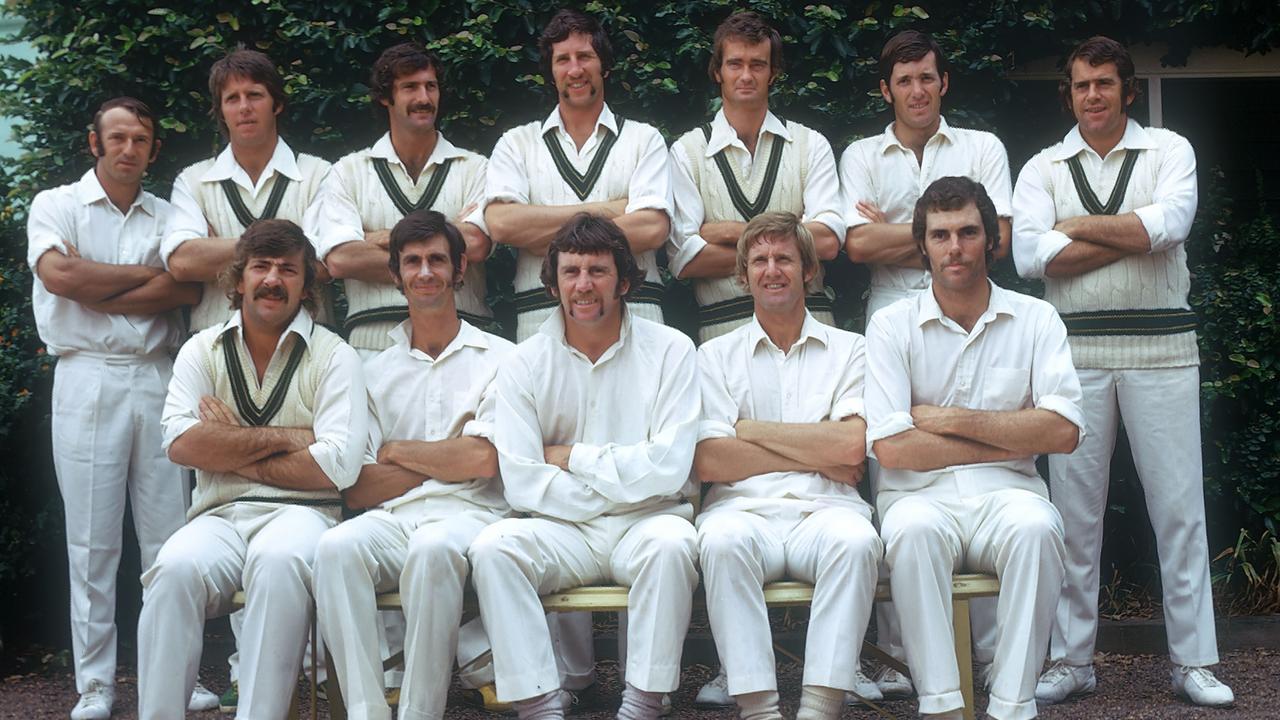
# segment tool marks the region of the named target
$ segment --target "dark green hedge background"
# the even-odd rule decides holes
[[[329,0],[225,0],[215,12],[198,3],[128,0],[20,0],[6,6],[27,20],[21,35],[42,53],[36,64],[11,59],[0,62],[0,113],[23,120],[19,130],[27,154],[0,167],[0,440],[0,637],[61,642],[65,634],[66,578],[61,516],[48,448],[48,390],[51,365],[35,336],[29,308],[30,276],[25,264],[25,210],[36,190],[76,179],[91,164],[84,137],[92,111],[107,97],[127,93],[146,99],[161,116],[163,150],[147,181],[148,189],[166,198],[177,169],[215,152],[221,144],[206,101],[207,68],[230,46],[240,42],[270,54],[285,74],[289,99],[281,130],[295,148],[332,159],[372,142],[386,127],[367,99],[368,68],[381,50],[406,38],[424,41],[446,63],[442,126],[455,143],[487,154],[503,129],[547,114],[553,100],[537,70],[536,34],[551,13],[544,3],[509,1],[348,3]],[[952,84],[943,109],[952,124],[994,130],[1006,143],[1015,175],[1030,154],[1070,128],[1049,83],[1016,83],[1008,74],[1033,59],[1061,59],[1074,43],[1099,32],[1129,43],[1156,42],[1168,47],[1166,62],[1180,65],[1201,45],[1264,53],[1277,43],[1280,9],[1274,2],[1172,0],[1131,2],[953,2],[824,4],[803,2],[639,2],[627,0],[580,5],[605,20],[618,60],[605,92],[615,110],[658,126],[670,139],[712,113],[715,93],[706,76],[711,32],[733,10],[747,6],[772,19],[786,37],[786,73],[773,94],[774,111],[824,131],[838,154],[850,140],[880,131],[889,120],[877,91],[876,58],[885,39],[908,26],[934,33],[949,57]],[[1202,207],[1191,244],[1195,278],[1194,305],[1201,315],[1207,488],[1213,552],[1232,543],[1241,527],[1256,530],[1280,520],[1280,391],[1275,380],[1279,361],[1273,294],[1280,280],[1275,257],[1280,241],[1270,218],[1253,203],[1239,203],[1230,188],[1254,188],[1252,177],[1220,178],[1201,167]],[[1110,523],[1105,561],[1136,572],[1155,563],[1146,522]],[[865,274],[842,256],[831,269],[847,326],[859,327]],[[1120,458],[1114,476],[1112,517],[1145,518],[1132,469]],[[136,583],[123,582],[121,606],[122,638],[129,638],[136,609]],[[676,323],[688,322],[689,294],[676,284],[668,301]],[[1000,281],[1036,293],[1004,266],[996,271]],[[499,282],[492,295],[498,301],[510,290]]]

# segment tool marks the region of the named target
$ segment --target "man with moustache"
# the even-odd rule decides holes
[[[460,231],[438,211],[416,210],[397,222],[388,239],[389,265],[408,304],[409,317],[392,331],[393,346],[366,363],[370,415],[369,438],[357,483],[343,493],[348,507],[367,511],[324,533],[316,550],[315,578],[318,620],[344,692],[348,717],[390,720],[392,712],[383,694],[382,656],[376,642],[376,594],[398,589],[409,628],[404,643],[406,672],[399,702],[400,717],[443,718],[457,642],[468,571],[467,549],[480,530],[510,514],[497,473],[497,456],[493,446],[494,380],[499,362],[513,348],[510,342],[480,330],[458,317],[453,291],[467,272],[466,244]],[[469,635],[485,638],[479,619],[469,621]]]
[[[159,151],[153,111],[134,97],[117,97],[104,102],[95,114],[87,143],[96,163],[77,182],[43,191],[34,198],[28,217],[28,264],[33,270],[32,306],[38,332],[50,355],[56,356],[51,414],[54,467],[64,507],[69,571],[72,649],[76,687],[81,697],[69,716],[74,720],[104,720],[112,713],[116,667],[116,577],[122,549],[125,502],[128,495],[144,572],[153,562],[162,544],[182,523],[187,500],[180,469],[168,461],[161,449],[159,419],[172,366],[170,354],[182,341],[181,319],[175,309],[200,301],[200,286],[178,281],[161,266],[160,241],[171,206],[141,189],[142,178]]]
[[[284,717],[295,691],[311,618],[311,566],[319,536],[341,519],[341,491],[355,483],[367,433],[367,407],[362,370],[357,354],[334,334],[315,323],[309,311],[315,282],[315,252],[300,228],[287,220],[258,220],[243,234],[225,278],[234,314],[226,322],[198,333],[179,351],[162,418],[164,446],[173,462],[196,469],[196,484],[188,523],[170,537],[143,578],[144,596],[138,631],[139,717],[148,720],[181,717],[200,664],[204,618],[227,612],[236,591],[243,587],[246,597],[241,642],[238,719]]]
[[[785,211],[801,216],[815,243],[820,261],[835,259],[846,230],[840,212],[839,183],[831,147],[822,135],[798,123],[781,120],[769,110],[770,87],[782,70],[782,42],[780,34],[753,11],[732,14],[716,30],[708,74],[720,89],[722,106],[709,123],[686,133],[671,146],[670,154],[676,214],[668,253],[672,273],[681,278],[692,278],[699,307],[699,338],[703,342],[751,322],[753,302],[735,276],[736,245],[747,222],[764,211]],[[808,295],[807,303],[816,320],[833,325],[830,300],[820,292]],[[820,266],[812,286],[821,288],[822,275]]]
[[[263,53],[239,47],[214,63],[209,73],[210,113],[228,142],[220,154],[187,167],[175,179],[171,199],[176,211],[163,241],[162,252],[167,267],[180,280],[204,283],[205,289],[201,302],[190,312],[191,333],[224,323],[233,312],[218,284],[221,273],[231,264],[236,243],[245,230],[257,219],[281,218],[306,226],[308,213],[314,213],[321,184],[331,165],[325,160],[293,150],[278,133],[278,120],[286,105],[283,80],[271,59]],[[321,292],[318,309],[321,322],[328,322],[327,295]]]
[[[893,112],[893,120],[882,133],[852,143],[841,157],[839,173],[844,200],[845,250],[852,261],[870,265],[871,285],[865,311],[866,324],[877,311],[902,298],[917,294],[929,285],[930,274],[924,267],[910,227],[915,204],[926,186],[944,176],[966,176],[983,185],[996,208],[1001,236],[1007,240],[996,247],[994,258],[1007,256],[1010,233],[1010,173],[1005,149],[999,138],[988,132],[953,127],[941,116],[941,104],[950,84],[946,56],[931,36],[913,29],[895,34],[883,47],[880,59],[880,93]],[[970,602],[973,618],[975,669],[981,683],[989,670],[994,640],[995,601],[984,598]],[[892,602],[877,604],[878,644],[897,658],[903,658]],[[913,689],[909,679],[888,666],[875,677],[885,697],[908,697]],[[877,488],[878,468],[873,460],[868,470],[873,494]]]
[[[785,577],[814,584],[798,720],[832,720],[840,715],[847,691],[876,688],[859,670],[859,652],[870,615],[883,546],[871,520],[872,510],[855,489],[864,472],[866,424],[862,416],[865,351],[863,337],[819,323],[805,307],[805,287],[819,269],[814,239],[800,219],[790,213],[764,213],[749,221],[738,242],[736,275],[753,298],[754,318],[746,325],[701,345],[698,360],[703,409],[694,464],[700,481],[711,485],[697,520],[699,548],[711,628],[731,693],[744,719],[781,720],[769,619],[762,586]]]
[[[403,43],[385,50],[373,65],[370,82],[372,99],[380,117],[385,109],[388,131],[372,146],[341,158],[325,181],[315,227],[307,233],[317,240],[317,252],[335,279],[343,279],[349,309],[343,326],[351,343],[366,361],[395,343],[388,334],[408,317],[405,300],[388,268],[389,230],[405,215],[418,210],[436,210],[452,220],[466,240],[467,272],[455,290],[455,302],[461,317],[474,326],[491,330],[492,312],[487,306],[484,262],[492,248],[478,208],[483,198],[486,162],[481,155],[456,147],[437,128],[444,70],[439,58],[415,43]]]
[[[655,253],[668,237],[672,204],[666,145],[658,131],[647,124],[616,116],[604,100],[604,82],[612,68],[612,47],[598,20],[578,10],[562,9],[547,23],[538,40],[543,75],[556,92],[558,103],[545,120],[532,122],[505,132],[494,148],[486,178],[484,217],[494,241],[517,248],[515,284],[518,341],[535,335],[544,320],[557,312],[557,302],[546,296],[538,280],[549,242],[567,220],[582,212],[613,220],[623,232],[644,278],[633,289],[630,307],[634,315],[662,323],[660,278]]]
[[[1099,558],[1112,455],[1119,423],[1124,422],[1158,546],[1173,690],[1197,705],[1220,706],[1234,702],[1233,692],[1207,669],[1218,662],[1206,536],[1200,435],[1198,353],[1194,314],[1187,303],[1190,283],[1185,246],[1198,201],[1194,150],[1184,138],[1166,129],[1143,128],[1127,114],[1139,91],[1133,61],[1124,46],[1099,35],[1080,44],[1068,58],[1059,91],[1077,123],[1060,142],[1038,153],[1021,171],[1015,191],[1014,260],[1021,275],[1045,280],[1045,296],[1058,310],[1067,326],[1071,350],[1086,395],[1085,416],[1092,432],[1075,454],[1049,458],[1050,486],[1067,534],[1067,572],[1056,614],[1049,657],[1052,663],[1036,688],[1037,699],[1050,704],[1096,688],[1093,660],[1098,618]]]
[[[521,720],[540,720],[564,717],[561,683],[539,595],[582,585],[613,583],[629,586],[625,687],[617,718],[651,720],[663,710],[662,696],[678,687],[681,653],[697,579],[690,468],[693,458],[699,408],[694,347],[684,334],[633,314],[626,297],[643,279],[622,229],[609,220],[580,213],[566,224],[548,246],[541,277],[548,292],[560,305],[533,337],[517,346],[499,370],[495,438],[506,498],[513,509],[528,517],[503,520],[484,529],[471,545],[472,578],[492,644],[498,697],[515,703]]]
[[[996,574],[1001,581],[987,715],[998,720],[1035,717],[1035,682],[1047,646],[1051,612],[1061,586],[1064,536],[1061,521],[1035,468],[1036,454],[1072,452],[1086,432],[1080,386],[1071,362],[1065,329],[1050,304],[1000,288],[989,280],[986,273],[1000,239],[996,208],[981,185],[965,177],[946,177],[932,183],[918,200],[911,229],[932,276],[931,288],[888,306],[870,319],[867,335],[867,442],[882,466],[877,500],[893,598],[903,618],[902,639],[923,717],[960,718],[964,704],[951,634],[951,575],[960,570]]]

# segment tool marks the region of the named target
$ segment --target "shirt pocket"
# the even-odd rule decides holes
[[[1018,368],[989,368],[984,372],[982,394],[982,409],[1001,411],[1017,410],[1030,406],[1030,370]]]

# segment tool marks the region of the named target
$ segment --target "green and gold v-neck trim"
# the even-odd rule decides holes
[[[731,202],[745,221],[749,221],[766,211],[769,206],[777,179],[786,140],[773,134],[765,172],[755,199],[749,200],[731,166],[725,148],[718,151],[713,157],[720,174],[727,188]],[[712,134],[712,126],[708,123],[701,126],[702,131],[709,144]]]
[[[581,201],[585,201],[591,193],[602,174],[605,164],[623,129],[626,120],[620,117],[616,119],[617,133],[605,127],[606,136],[601,142],[585,174],[578,172],[569,159],[555,136],[556,128],[551,128],[543,133],[543,140],[561,177],[570,187]]]
[[[240,356],[235,335],[222,337],[223,354],[234,400],[239,413],[247,424],[258,427],[265,426],[280,412],[295,374],[300,366],[308,344],[300,337],[294,337],[294,344],[284,366],[276,377],[270,392],[261,406],[255,400],[255,394],[261,396],[262,388],[256,394],[246,374],[246,368]],[[273,378],[269,370],[264,379]]]
[[[1074,187],[1085,210],[1092,215],[1116,215],[1123,203],[1135,166],[1142,150],[1127,148],[1122,165],[1111,193],[1104,206],[1090,185],[1078,155],[1066,159]]]
[[[411,201],[402,190],[392,174],[388,160],[379,156],[371,159],[381,185],[392,202],[404,216],[418,210],[430,209],[436,201],[448,177],[454,158],[446,158],[438,164],[421,196],[415,201]]]

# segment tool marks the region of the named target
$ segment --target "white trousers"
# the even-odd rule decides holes
[[[988,714],[998,720],[1022,720],[1036,716],[1034,689],[1045,656],[1052,616],[1063,574],[1063,530],[1058,512],[1046,499],[1025,490],[1007,489],[966,498],[953,498],[914,494],[892,504],[882,521],[892,592],[902,623],[902,638],[922,714],[947,712],[964,707],[954,649],[951,603],[952,574],[962,570],[995,573],[1002,582],[997,605],[997,626]]]
[[[737,510],[712,510],[698,518],[698,542],[706,594],[707,609],[716,646],[732,695],[777,690],[773,643],[762,585],[785,577],[815,585],[806,638],[803,684],[853,690],[863,638],[869,618],[883,546],[867,515],[847,507],[831,507],[805,515],[772,516]]]
[[[143,576],[144,596],[138,631],[139,715],[140,720],[170,720],[183,717],[199,669],[205,619],[226,613],[236,591],[243,586],[246,596],[240,644],[238,717],[242,720],[276,720],[286,715],[296,687],[312,616],[311,571],[316,545],[323,532],[336,524],[332,518],[310,507],[237,501],[195,518],[166,541],[154,565]]]
[[[184,523],[189,496],[184,472],[168,460],[162,448],[160,420],[173,363],[166,357],[101,356],[76,353],[60,358],[55,366],[51,421],[54,467],[64,508],[69,572],[71,633],[77,691],[83,693],[91,680],[113,686],[116,672],[117,630],[115,623],[117,575],[122,550],[126,495],[131,506],[143,571],[150,567],[165,540]]]
[[[472,544],[470,552],[474,584],[493,649],[497,694],[502,701],[516,701],[536,697],[560,688],[561,683],[539,596],[564,589],[609,582],[629,586],[626,681],[642,691],[669,692],[678,687],[681,654],[691,612],[692,594],[698,580],[696,534],[688,519],[693,509],[684,505],[648,515],[604,516],[585,523],[572,523],[544,518],[508,519],[485,528]]]
[[[1061,513],[1067,538],[1066,576],[1053,627],[1050,658],[1076,665],[1092,665],[1098,620],[1099,559],[1110,478],[1110,466],[1119,422],[1125,425],[1154,533],[1160,562],[1164,613],[1171,660],[1179,665],[1204,666],[1218,663],[1206,536],[1200,432],[1198,367],[1165,369],[1125,370],[1079,369],[1088,434],[1072,455],[1051,455],[1049,460],[1051,497]]]
[[[338,525],[324,534],[316,550],[315,589],[319,627],[334,662],[350,719],[390,720],[392,713],[384,695],[384,675],[378,637],[380,618],[376,608],[376,594],[400,589],[405,621],[405,668],[399,706],[400,719],[437,720],[443,717],[458,644],[464,592],[469,569],[466,553],[477,533],[502,517],[472,505],[467,510],[447,501],[436,511],[424,512],[422,503],[410,503],[403,512],[373,510]],[[488,649],[480,627],[481,648],[465,652],[470,660]]]

